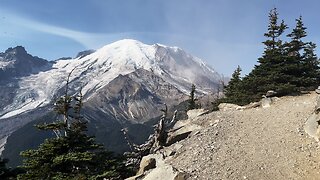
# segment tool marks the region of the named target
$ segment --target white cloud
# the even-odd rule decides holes
[[[6,28],[1,30],[2,31],[1,36],[7,36],[7,31],[18,35],[23,36],[29,31],[36,31],[64,37],[75,41],[87,48],[96,48],[108,42],[120,39],[125,37],[132,33],[123,32],[125,33],[105,33],[107,34],[99,33],[91,33],[74,30],[65,28],[44,23],[30,19],[15,15],[11,12],[6,11],[1,9],[1,15],[3,19],[3,24],[6,24]]]

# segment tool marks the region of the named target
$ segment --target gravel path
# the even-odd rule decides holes
[[[320,179],[320,153],[319,144],[313,139],[307,136],[303,129],[303,125],[308,117],[314,109],[316,103],[317,95],[314,93],[301,96],[289,97],[282,97],[268,108],[257,108],[240,111],[214,112],[200,117],[193,122],[205,127],[194,135],[187,139],[179,143],[183,145],[172,159],[167,161],[177,168],[191,174],[190,179],[270,179],[274,180],[281,179]]]

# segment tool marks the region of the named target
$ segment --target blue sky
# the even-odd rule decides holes
[[[9,47],[20,45],[24,46],[30,54],[50,60],[68,56],[75,56],[77,52],[87,49],[95,49],[112,42],[126,38],[136,39],[147,44],[159,43],[183,48],[190,53],[204,60],[220,73],[229,77],[238,64],[242,67],[244,73],[248,73],[257,62],[257,58],[261,56],[264,48],[261,42],[265,40],[263,35],[267,28],[269,10],[277,6],[281,18],[292,28],[295,24],[295,19],[301,15],[307,28],[308,36],[306,40],[319,44],[320,34],[319,12],[320,1],[312,0],[299,1],[295,0],[163,0],[32,0],[25,1],[19,0],[0,0],[0,51],[4,51]],[[285,32],[289,33],[291,29]]]

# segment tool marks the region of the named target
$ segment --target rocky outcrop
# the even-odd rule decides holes
[[[201,129],[201,126],[197,125],[192,123],[190,119],[186,120],[178,121],[174,127],[169,131],[167,140],[166,144],[169,146],[186,138],[194,131]]]
[[[219,109],[219,111],[233,111],[238,110],[242,107],[240,106],[235,104],[227,103],[220,103],[218,107]]]
[[[267,92],[265,96],[268,97],[273,97],[277,95],[277,92],[273,91],[274,90],[271,90],[267,91]]]
[[[318,88],[314,91],[318,94],[320,94],[320,86],[318,86]]]
[[[318,97],[314,112],[310,115],[305,124],[304,129],[307,134],[311,137],[315,139],[317,141],[319,141],[320,137],[320,97]]]
[[[140,163],[140,167],[138,173],[136,174],[140,175],[151,169],[157,168],[156,167],[156,160],[155,158],[151,158],[147,156],[143,157],[143,158]]]
[[[183,147],[179,142],[195,134],[202,128],[201,126],[193,123],[194,120],[203,115],[209,112],[202,109],[194,109],[196,110],[191,110],[187,112],[189,118],[186,120],[177,121],[173,127],[169,131],[167,135],[167,140],[164,146],[159,149],[153,153],[143,157],[140,163],[140,167],[138,172],[136,176],[128,178],[128,180],[134,180],[138,179],[149,180],[160,180],[164,179],[169,180],[185,180],[189,175],[171,165],[166,161],[174,157],[177,152]]]
[[[220,111],[231,111],[242,110],[254,108],[259,107],[262,105],[262,101],[258,102],[253,102],[249,104],[244,106],[240,106],[235,104],[227,103],[223,103],[219,104],[218,108],[219,108]]]
[[[320,116],[318,114],[314,113],[310,115],[305,124],[304,129],[305,131],[309,136],[313,138],[317,141],[319,141],[320,135],[320,131],[319,124]]]
[[[261,105],[263,108],[267,108],[271,106],[272,102],[272,99],[268,97],[264,97],[261,101]]]
[[[140,168],[136,176],[131,177],[126,179],[129,180],[164,180],[162,179],[169,180],[184,180],[187,178],[187,174],[178,170],[171,165],[165,162],[165,160],[161,154],[153,154],[143,157],[142,162],[141,160]]]
[[[189,119],[193,119],[195,118],[203,115],[208,113],[209,111],[202,109],[192,109],[194,110],[189,110],[187,113],[188,119],[191,120]]]

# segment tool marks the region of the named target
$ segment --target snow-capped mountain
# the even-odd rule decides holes
[[[219,85],[220,75],[216,72],[202,60],[191,55],[177,47],[170,47],[158,44],[147,45],[135,40],[124,39],[105,46],[95,51],[92,50],[81,52],[74,58],[64,58],[50,62],[28,54],[19,47],[10,49],[0,55],[0,67],[4,70],[10,67],[13,72],[21,70],[12,65],[18,59],[14,55],[18,52],[29,58],[25,61],[20,57],[19,61],[28,64],[33,67],[27,72],[15,75],[0,83],[0,97],[5,99],[0,105],[0,147],[7,142],[4,154],[14,158],[11,154],[15,151],[23,150],[23,147],[16,147],[16,141],[23,139],[23,145],[33,141],[41,136],[32,130],[35,119],[40,119],[37,124],[43,119],[50,120],[47,114],[52,111],[52,106],[55,99],[63,94],[67,76],[72,71],[70,78],[70,93],[75,93],[81,89],[84,99],[84,116],[89,122],[89,128],[99,141],[105,144],[109,149],[119,151],[126,149],[126,145],[120,129],[129,128],[131,137],[136,143],[143,141],[152,128],[148,125],[143,124],[159,116],[164,103],[171,107],[187,99],[192,84],[196,85],[199,94],[205,94],[215,90]],[[4,59],[9,53],[11,58]]]
[[[159,44],[151,45],[147,45],[135,40],[122,40],[105,46],[98,50],[86,56],[81,56],[75,59],[59,60],[55,62],[50,70],[43,71],[23,78],[19,83],[19,89],[13,102],[0,111],[0,119],[8,118],[21,113],[46,105],[51,102],[55,94],[64,86],[68,73],[74,70],[70,78],[71,84],[75,90],[82,88],[82,92],[86,98],[90,98],[91,94],[105,86],[119,75],[126,75],[139,69],[143,69],[152,72],[183,92],[187,93],[191,83],[195,83],[200,91],[207,92],[216,88],[220,77],[215,71],[198,58],[194,57],[180,49],[176,47],[167,47]]]

